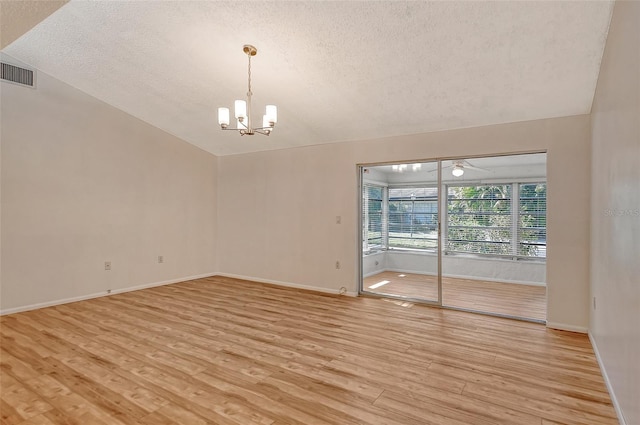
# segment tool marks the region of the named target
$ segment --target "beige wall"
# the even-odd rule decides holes
[[[40,72],[37,90],[6,83],[0,84],[1,116],[1,281],[1,309],[5,313],[16,309],[94,295],[215,272],[216,174],[217,158],[97,100]],[[112,261],[112,271],[104,271],[104,261]],[[157,264],[158,255],[164,255],[165,264]]]
[[[233,156],[220,157],[218,171],[219,269],[222,273],[306,286],[336,292],[343,286],[351,292],[357,292],[357,181],[356,164],[386,161],[547,150],[548,203],[549,207],[547,280],[549,297],[548,320],[551,326],[586,331],[588,325],[589,281],[588,272],[589,244],[590,116],[576,116],[564,118],[534,121],[400,137],[298,148]],[[335,224],[336,216],[342,216],[342,224]],[[335,269],[335,261],[341,261],[341,269]]]
[[[618,412],[623,414],[626,424],[640,424],[640,37],[640,2],[617,1],[615,7],[602,63],[592,111],[592,138],[591,271],[591,293],[596,299],[596,308],[591,307],[590,334],[599,354],[603,371],[617,402]]]
[[[1,211],[2,311],[46,303],[216,272],[336,292],[344,286],[351,292],[357,292],[357,163],[548,150],[549,207],[547,275],[550,325],[585,331],[588,321],[588,257],[589,155],[590,121],[587,115],[391,138],[307,147],[216,158],[39,72],[37,90],[32,90],[5,83],[2,87],[2,206]],[[103,271],[104,261],[112,261],[113,271]],[[157,255],[165,256],[165,265],[157,264]],[[335,224],[336,216],[341,216],[343,224]]]

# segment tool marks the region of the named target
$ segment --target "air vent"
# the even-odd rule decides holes
[[[32,70],[22,68],[9,64],[5,63],[1,63],[1,79],[7,81],[26,86],[30,87],[34,87],[34,71]]]

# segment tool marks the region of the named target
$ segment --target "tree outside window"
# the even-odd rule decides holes
[[[446,185],[447,200],[445,214],[446,232],[443,236],[447,253],[465,253],[479,255],[508,256],[520,258],[546,258],[546,183],[508,183],[488,185]],[[365,184],[363,196],[363,244],[364,252],[381,249],[404,249],[434,251],[438,248],[438,191],[436,186],[388,187]]]

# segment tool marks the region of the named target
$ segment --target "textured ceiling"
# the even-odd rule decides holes
[[[514,1],[370,2],[341,2],[71,1],[1,51],[214,154],[220,155],[371,138],[589,113],[613,5],[607,1],[529,2]],[[259,49],[253,63],[254,108],[261,116],[265,104],[274,103],[279,107],[279,122],[271,137],[243,136],[218,130],[216,107],[229,106],[246,94],[246,58],[241,45],[252,43]]]

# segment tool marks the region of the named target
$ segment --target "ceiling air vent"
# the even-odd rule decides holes
[[[10,64],[4,63],[0,63],[1,67],[1,79],[3,80],[30,87],[34,87],[34,71],[32,70],[21,68]]]

